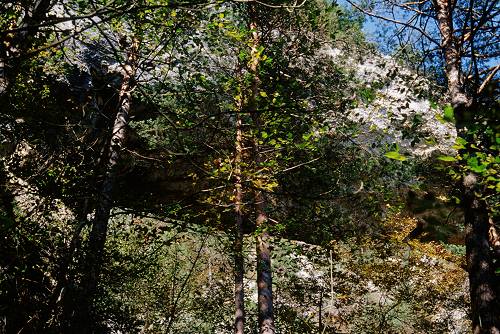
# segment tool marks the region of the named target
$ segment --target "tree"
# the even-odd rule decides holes
[[[293,159],[304,151],[313,151],[313,142],[318,139],[314,134],[324,133],[323,123],[325,115],[319,106],[337,111],[342,103],[338,100],[339,92],[330,92],[332,85],[343,79],[325,56],[321,56],[319,50],[329,38],[325,37],[333,7],[310,1],[307,7],[270,6],[253,4],[215,8],[215,12],[209,15],[212,19],[204,22],[193,37],[194,51],[182,60],[179,71],[185,78],[173,103],[167,103],[178,111],[162,124],[164,142],[179,141],[178,151],[185,151],[196,167],[195,182],[201,190],[197,196],[199,203],[205,204],[204,208],[196,207],[196,217],[206,219],[206,223],[232,234],[233,242],[231,252],[235,258],[235,301],[236,305],[235,330],[240,332],[244,326],[242,258],[240,256],[243,232],[255,234],[259,276],[261,315],[261,330],[272,330],[272,291],[270,257],[270,235],[280,227],[267,218],[267,211],[280,210],[273,205],[266,208],[264,204],[270,199],[276,203],[281,195],[273,193],[277,189],[276,176],[280,170],[295,170],[311,162]],[[226,212],[231,212],[231,222],[228,227],[222,218]],[[167,94],[161,86],[158,96]],[[331,72],[317,73],[327,67]],[[179,124],[170,132],[171,124]],[[311,79],[317,87],[311,88]],[[256,219],[254,224],[249,217]]]
[[[78,306],[80,315],[75,318],[72,325],[74,330],[79,329],[89,331],[89,318],[92,314],[102,266],[105,258],[104,253],[108,227],[112,209],[117,206],[115,186],[118,180],[118,172],[121,166],[125,164],[124,154],[130,126],[129,121],[129,115],[133,107],[133,97],[132,92],[137,89],[141,92],[140,98],[146,100],[150,97],[138,84],[139,76],[151,75],[146,73],[149,69],[149,62],[156,57],[164,58],[166,54],[156,51],[165,49],[170,46],[168,39],[182,31],[181,27],[184,23],[193,24],[188,13],[186,22],[182,19],[175,23],[177,15],[174,9],[178,4],[170,5],[159,1],[156,5],[148,6],[146,2],[144,7],[138,6],[139,10],[129,11],[128,15],[111,21],[111,29],[107,31],[102,27],[96,26],[102,41],[106,43],[109,48],[110,55],[118,66],[118,75],[120,79],[120,84],[117,90],[117,109],[108,142],[103,147],[103,159],[107,161],[103,169],[103,177],[95,204],[95,216],[93,220],[82,268],[84,273],[81,285],[81,294],[88,304],[83,303]],[[172,17],[166,27],[159,23],[159,18],[168,16]],[[125,52],[125,60],[121,59]],[[176,26],[176,30],[169,29]]]
[[[330,16],[336,6],[312,1],[298,5],[286,3],[251,5],[247,8],[248,29],[250,34],[248,61],[249,86],[245,100],[246,111],[252,118],[252,177],[250,186],[254,194],[255,235],[257,262],[257,274],[259,325],[259,333],[275,333],[276,329],[274,324],[271,255],[271,234],[279,228],[280,223],[268,216],[268,212],[279,211],[279,206],[275,204],[280,197],[278,189],[285,185],[278,184],[278,170],[286,171],[295,169],[312,162],[293,159],[303,152],[314,152],[314,135],[326,131],[323,127],[326,115],[320,111],[319,105],[338,113],[340,103],[337,92],[325,92],[320,81],[314,62],[323,63],[328,70],[325,77],[336,76],[336,71],[331,68],[331,63],[321,58],[319,49],[329,42]],[[317,88],[310,88],[312,78],[308,75],[318,77]],[[317,156],[313,161],[321,159]]]
[[[235,217],[234,250],[234,259],[235,265],[234,269],[235,275],[235,321],[234,330],[235,334],[243,334],[245,326],[244,288],[244,256],[243,252],[244,230],[244,217],[242,209],[244,195],[242,181],[242,167],[244,142],[243,133],[242,96],[240,96],[236,103],[236,133],[235,142],[234,165],[234,210]],[[240,92],[242,87],[240,82]]]
[[[397,168],[376,162],[350,143],[355,127],[340,114],[352,103],[351,73],[337,66],[328,53],[337,37],[347,34],[338,20],[339,8],[321,0],[300,2],[280,1],[104,1],[51,1],[54,7],[28,28],[9,27],[0,37],[35,29],[33,42],[15,60],[23,65],[10,78],[0,118],[0,142],[9,154],[13,151],[8,138],[21,145],[15,155],[5,155],[5,166],[1,166],[0,227],[0,268],[1,328],[11,332],[90,332],[113,331],[172,332],[259,331],[263,333],[323,331],[335,328],[323,303],[330,293],[332,311],[335,297],[346,291],[331,278],[302,279],[295,275],[301,270],[303,249],[311,249],[324,262],[325,248],[306,245],[292,249],[293,239],[327,246],[337,236],[368,234],[354,218],[351,222],[350,211],[363,211],[364,216],[381,209],[379,203],[363,193],[364,189],[385,200],[386,190],[376,186]],[[252,301],[244,297],[245,275],[257,273],[258,300]],[[245,266],[247,239],[257,254],[257,265]],[[389,305],[379,324],[383,327],[394,312]],[[231,262],[234,267],[234,280],[226,280]],[[40,3],[17,2],[29,8]],[[412,309],[394,302],[398,310]],[[385,244],[379,253],[387,257]],[[363,267],[364,256],[355,267]],[[16,18],[25,16],[20,8]]]
[[[271,260],[270,239],[268,223],[269,223],[266,211],[267,201],[264,193],[262,189],[256,189],[254,192],[254,202],[256,218],[256,234],[257,274],[259,325],[259,333],[264,334],[271,334],[275,333],[275,328],[273,316],[272,277]],[[249,72],[252,77],[248,101],[247,112],[251,114],[254,124],[254,131],[258,134],[263,131],[261,117],[257,108],[257,98],[260,89],[259,64],[261,60],[262,52],[259,48],[261,47],[259,25],[257,18],[256,8],[251,5],[248,10],[249,26],[252,35],[249,68]],[[262,154],[262,149],[259,144],[257,138],[254,138],[253,148],[255,164],[257,168],[261,168],[265,160]]]
[[[488,237],[497,235],[496,228],[491,222],[498,215],[495,208],[498,204],[498,190],[493,190],[486,180],[490,173],[484,170],[496,171],[495,164],[489,157],[495,156],[495,133],[499,132],[494,120],[498,101],[497,74],[500,67],[497,63],[499,39],[498,33],[500,8],[497,1],[450,1],[442,0],[411,2],[387,1],[374,6],[375,10],[368,9],[348,0],[353,6],[369,16],[380,19],[399,26],[399,30],[395,32],[395,36],[407,36],[401,39],[414,50],[420,51],[423,65],[437,53],[443,67],[447,85],[449,101],[454,114],[455,124],[459,141],[458,149],[462,173],[460,202],[465,214],[465,220],[467,255],[467,268],[469,275],[473,329],[473,333],[496,333],[500,331],[500,324],[498,278],[495,272],[495,253],[491,250],[498,241]],[[386,14],[392,9],[392,16]]]
[[[109,145],[109,159],[106,165],[106,170],[96,210],[95,216],[89,238],[89,247],[86,262],[88,266],[84,285],[85,293],[91,302],[94,296],[103,259],[103,254],[106,237],[108,223],[111,211],[113,207],[113,188],[116,181],[116,174],[121,152],[125,143],[129,116],[132,101],[131,92],[133,90],[138,63],[138,52],[140,45],[139,38],[133,37],[129,47],[124,46],[127,50],[127,59],[123,67],[122,74],[122,81],[118,96],[118,109],[112,130],[112,134]],[[85,322],[78,324],[78,328],[85,328]]]

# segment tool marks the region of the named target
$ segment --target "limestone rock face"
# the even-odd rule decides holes
[[[373,51],[357,58],[349,56],[345,52],[338,49],[328,49],[324,51],[343,67],[351,72],[356,82],[356,92],[353,98],[357,101],[349,111],[348,118],[353,121],[358,123],[360,127],[360,135],[356,140],[370,147],[382,147],[386,144],[397,144],[401,152],[408,156],[424,159],[438,155],[454,153],[452,147],[456,138],[456,131],[454,125],[443,117],[443,89],[435,85],[417,73],[403,66],[391,57],[381,55]]]

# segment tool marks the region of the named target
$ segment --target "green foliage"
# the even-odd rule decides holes
[[[483,199],[488,203],[489,209],[494,216],[498,215],[499,209],[500,179],[500,149],[499,151],[500,134],[491,127],[487,126],[484,130],[484,127],[472,128],[466,136],[468,138],[458,137],[454,146],[458,153],[455,157],[451,156],[442,156],[437,159],[449,163],[448,168],[449,175],[455,180],[459,180],[472,173],[477,179],[477,183],[475,186],[475,193],[477,197]]]
[[[371,104],[376,98],[377,96],[377,91],[384,87],[384,82],[380,81],[379,82],[375,82],[368,84],[370,85],[362,86],[360,87],[358,93],[357,93],[360,97],[363,103],[367,104]]]
[[[395,150],[386,152],[384,155],[387,158],[399,161],[404,161],[408,159],[403,155],[400,154],[398,145],[396,145]]]
[[[362,88],[359,92],[360,96],[364,103],[369,104],[375,100],[376,96],[376,91],[374,88],[370,87],[365,87],[367,88]]]
[[[2,153],[0,220],[1,256],[0,315],[7,317],[7,332],[29,331],[34,332],[66,332],[74,310],[87,307],[84,280],[89,264],[84,262],[93,241],[88,232],[102,200],[113,205],[98,292],[90,306],[92,319],[89,323],[95,332],[196,333],[231,332],[232,312],[232,241],[234,229],[234,175],[239,168],[244,194],[242,209],[245,234],[252,236],[265,229],[275,237],[273,263],[275,281],[276,321],[282,333],[320,332],[318,304],[322,307],[325,332],[377,328],[379,332],[404,331],[408,322],[422,332],[441,331],[424,322],[437,310],[427,310],[425,300],[448,301],[453,288],[445,283],[428,293],[425,278],[437,273],[417,262],[425,252],[419,249],[406,256],[406,245],[391,237],[392,230],[382,225],[386,218],[404,212],[403,199],[406,186],[418,186],[430,171],[414,159],[408,159],[396,144],[374,143],[385,154],[356,143],[361,127],[345,117],[357,94],[365,105],[373,102],[386,82],[352,84],[352,74],[323,53],[325,44],[360,53],[370,48],[362,35],[362,16],[325,1],[307,1],[299,8],[274,8],[253,3],[259,23],[260,43],[252,54],[252,32],[248,27],[248,4],[223,2],[133,1],[65,1],[65,8],[80,28],[56,33],[51,25],[44,25],[28,49],[41,51],[16,59],[18,70],[2,99],[0,118]],[[110,140],[124,74],[124,64],[132,38],[140,40],[138,73],[134,78],[127,141],[120,152],[112,198],[102,198],[100,189],[107,184]],[[456,141],[460,148],[472,148],[467,155],[439,158],[444,162],[466,161],[464,169],[479,174],[486,189],[498,189],[497,133],[489,152],[470,141]],[[246,299],[250,332],[256,332],[257,304],[250,297],[256,288],[249,283],[256,275],[254,266],[246,265]],[[268,202],[269,222],[256,228],[253,191],[262,190]],[[13,5],[0,15],[0,29],[10,28],[24,13]],[[242,118],[242,162],[237,166],[235,160],[236,118]],[[365,287],[372,282],[388,297],[383,303],[374,303]],[[424,121],[417,115],[407,120],[410,129],[402,135],[406,140]],[[432,238],[446,239],[449,229],[436,224]],[[245,242],[245,259],[249,265],[253,260],[253,246]],[[463,248],[445,240],[444,248],[459,255]],[[259,60],[257,74],[248,69],[252,60]],[[94,26],[85,17],[98,8]],[[445,107],[443,120],[454,118]],[[335,265],[328,260],[329,248],[334,254]],[[257,75],[259,90],[252,91]],[[333,283],[325,272],[334,272]],[[254,158],[257,146],[261,159]]]
[[[446,121],[454,123],[455,121],[454,114],[454,110],[452,106],[448,105],[446,105],[443,110],[443,119]]]
[[[449,244],[443,243],[443,247],[448,251],[453,254],[460,257],[465,257],[466,253],[466,249],[464,245]]]
[[[386,153],[385,152],[384,156],[390,159],[401,161],[405,161],[407,158],[399,153],[398,151],[390,151]]]
[[[442,115],[438,114],[436,115],[436,119],[438,119],[443,124],[447,122],[454,123],[455,123],[454,110],[452,106],[450,105],[445,105],[443,108],[443,113]],[[437,104],[432,104],[431,102],[431,107],[433,108],[437,108]]]
[[[455,157],[451,156],[440,156],[436,159],[447,162],[454,162],[458,160]]]
[[[217,238],[208,240],[209,235],[215,234],[205,230],[186,232],[180,229],[153,219],[141,218],[130,220],[125,216],[117,216],[112,225],[108,246],[110,259],[102,287],[99,309],[106,317],[103,322],[111,317],[115,329],[134,331],[144,328],[146,333],[167,332],[188,332],[194,330],[200,333],[209,333],[219,330],[227,331],[230,313],[227,307],[219,307],[231,300],[231,294],[224,277],[228,276],[224,269],[229,267],[228,258],[217,251]]]
[[[7,195],[4,191],[12,191],[12,189],[2,189],[2,199],[0,209],[0,237],[2,241],[0,247],[2,274],[0,278],[0,315],[9,321],[2,328],[8,332],[16,332],[23,328],[32,331],[59,331],[60,323],[55,322],[52,313],[53,290],[55,286],[59,271],[58,267],[60,259],[64,256],[65,246],[65,239],[70,236],[70,226],[63,216],[63,210],[58,210],[57,204],[44,201],[37,202],[36,198],[31,195],[29,191],[25,191],[22,196],[25,200],[14,207],[14,215],[3,207]],[[31,214],[27,215],[28,204]]]

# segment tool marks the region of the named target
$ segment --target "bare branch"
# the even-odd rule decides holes
[[[297,0],[295,0],[295,4],[291,5],[275,5],[267,3],[262,1],[256,0],[233,0],[231,1],[242,3],[255,3],[266,7],[280,9],[282,8],[287,9],[294,9],[299,8],[303,6],[307,0],[303,0],[299,5],[297,2]]]
[[[373,17],[386,21],[412,29],[417,31],[428,39],[428,40],[437,45],[440,45],[440,43],[421,28],[413,25],[407,22],[401,21],[380,15],[366,10],[354,3],[350,0],[346,0],[350,5],[367,15]]]
[[[481,93],[488,84],[493,78],[500,68],[500,64],[497,65],[497,66],[493,68],[490,73],[485,79],[479,88],[477,94],[481,94]]]

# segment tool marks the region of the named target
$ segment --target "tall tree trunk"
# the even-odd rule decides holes
[[[494,263],[489,241],[489,234],[490,226],[487,208],[485,202],[477,198],[474,193],[477,187],[477,180],[475,175],[471,174],[464,177],[463,188],[462,205],[464,209],[465,221],[466,243],[466,258],[470,289],[472,322],[474,334],[500,334],[500,307],[498,300]]]
[[[119,104],[118,109],[112,130],[112,134],[109,146],[109,159],[107,163],[105,176],[99,196],[95,216],[89,238],[89,242],[88,252],[86,256],[85,263],[87,270],[83,285],[86,301],[91,303],[95,295],[102,263],[110,213],[113,206],[113,200],[112,195],[116,177],[116,168],[119,161],[122,149],[126,139],[126,129],[128,125],[129,114],[131,102],[131,91],[134,85],[134,78],[136,70],[139,41],[135,38],[130,47],[126,63],[123,69],[123,78],[119,93]],[[84,323],[76,324],[82,329],[90,324],[89,319],[90,304],[84,306],[82,317],[76,321]]]
[[[465,218],[467,268],[469,277],[473,334],[500,333],[500,305],[496,289],[496,282],[493,259],[489,242],[489,234],[490,226],[487,207],[484,201],[476,197],[475,193],[478,189],[477,178],[472,172],[463,177],[461,202]],[[468,140],[467,126],[474,118],[474,109],[473,100],[466,92],[461,73],[461,63],[460,46],[454,37],[452,2],[447,0],[433,0],[435,5],[445,61],[445,69],[448,85],[448,89],[456,121],[457,136]],[[459,153],[468,153],[466,148]]]
[[[5,51],[4,53],[3,47],[0,46],[0,97],[4,95],[4,94],[7,90],[9,83],[8,77],[6,73],[6,63],[5,65],[6,58]]]
[[[243,219],[242,208],[243,194],[241,174],[241,167],[243,146],[242,144],[243,138],[242,131],[241,100],[240,98],[236,123],[235,157],[235,168],[234,172],[235,184],[235,192],[234,199],[235,217],[234,250],[234,271],[235,269],[234,284],[235,312],[234,327],[234,334],[243,334],[244,332],[245,315],[244,300],[244,268],[243,245]]]
[[[275,334],[275,329],[273,314],[272,278],[270,240],[270,236],[267,229],[268,219],[266,212],[266,201],[264,193],[260,190],[256,190],[254,195],[256,218],[256,227],[258,231],[256,238],[257,272],[258,302],[258,321],[260,334]],[[250,67],[249,70],[253,77],[252,85],[248,102],[248,109],[254,121],[255,130],[260,134],[261,126],[261,122],[260,115],[258,114],[256,97],[258,96],[260,83],[258,70],[260,61],[259,47],[260,43],[260,37],[258,31],[257,18],[255,5],[251,4],[249,7],[249,12],[250,22],[249,27],[252,32],[252,43]],[[265,161],[261,151],[257,138],[254,138],[254,147],[255,161],[257,168]]]
[[[258,304],[258,314],[259,330],[260,334],[275,334],[275,329],[273,315],[272,277],[270,241],[270,236],[265,226],[266,226],[268,218],[265,212],[265,197],[261,191],[257,191],[255,195],[255,201],[257,217],[257,228],[263,229],[256,235],[257,267]]]
[[[4,215],[6,217],[11,220],[15,220],[14,203],[14,194],[9,186],[9,179],[8,170],[5,162],[0,157],[0,215]]]

